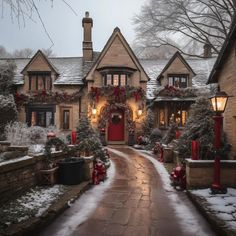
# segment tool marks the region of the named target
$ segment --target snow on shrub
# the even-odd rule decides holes
[[[6,95],[0,95],[0,140],[1,140],[5,139],[4,134],[4,130],[6,125],[11,121],[15,121],[17,117],[17,113],[16,106],[14,100],[13,95],[9,95],[5,96]]]

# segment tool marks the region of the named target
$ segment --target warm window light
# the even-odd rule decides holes
[[[227,102],[229,96],[224,92],[222,91],[223,92],[218,91],[214,96],[210,97],[210,99],[213,109],[216,113],[223,113],[225,109]]]

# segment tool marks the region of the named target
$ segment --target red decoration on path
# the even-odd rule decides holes
[[[92,176],[92,181],[94,185],[96,185],[100,183],[100,182],[105,180],[106,176],[106,171],[105,164],[101,161],[100,160],[95,162],[93,171]]]

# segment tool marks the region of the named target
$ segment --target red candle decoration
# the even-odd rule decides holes
[[[176,133],[176,139],[178,139],[179,138],[181,134],[180,131],[177,130]]]
[[[76,131],[72,131],[71,136],[71,141],[72,145],[75,145],[76,143],[77,137],[77,135]]]
[[[193,140],[192,143],[192,150],[191,148],[192,152],[192,155],[191,156],[192,160],[198,160],[199,158],[199,141],[195,140]]]

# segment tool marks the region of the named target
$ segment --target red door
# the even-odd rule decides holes
[[[110,113],[110,117],[108,127],[108,141],[124,141],[124,111],[120,109],[115,109],[117,110],[112,110]]]

